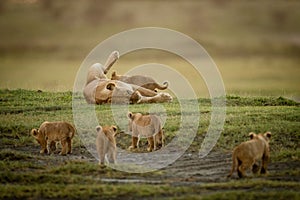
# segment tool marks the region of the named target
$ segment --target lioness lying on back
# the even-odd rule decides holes
[[[257,164],[258,161],[262,160],[262,164],[260,172],[261,174],[265,174],[267,171],[267,167],[269,160],[270,156],[269,145],[269,141],[271,137],[271,133],[267,132],[263,134],[256,134],[251,132],[249,135],[251,139],[251,140],[242,143],[235,148],[233,152],[232,159],[232,169],[228,177],[232,177],[231,176],[236,168],[239,178],[245,177],[245,173],[247,169],[251,168],[254,174],[255,173],[259,171],[259,167]]]
[[[152,90],[147,89],[134,84],[129,84],[125,82],[117,80],[112,80],[108,79],[106,75],[108,71],[112,66],[119,58],[119,54],[116,50],[110,54],[110,55],[104,65],[97,63],[94,64],[89,68],[87,76],[87,81],[83,91],[83,94],[87,102],[93,104],[116,103],[124,104],[125,103],[137,103],[139,100],[139,103],[150,103],[167,102],[171,102],[173,98],[170,94],[163,92],[158,93]],[[136,94],[137,91],[139,95]]]
[[[45,121],[47,122],[42,123],[39,129],[33,129],[31,130],[31,134],[37,141],[40,145],[41,149],[40,153],[47,153],[49,154],[56,149],[56,142],[61,142],[62,148],[62,152],[61,150],[60,155],[66,155],[66,153],[71,153],[72,149],[72,137],[73,139],[75,133],[75,129],[70,123],[66,122],[49,122]]]
[[[146,137],[148,140],[148,146],[147,151],[157,150],[158,145],[164,146],[164,131],[163,133],[161,122],[158,116],[150,114],[151,115],[142,115],[141,113],[137,113],[133,114],[134,113],[129,112],[127,116],[129,119],[129,131],[132,131],[132,143],[129,149],[133,149],[138,148],[138,145],[140,137]]]

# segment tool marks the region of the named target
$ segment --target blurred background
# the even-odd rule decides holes
[[[300,100],[300,15],[300,2],[295,0],[283,1],[245,1],[223,0],[202,1],[174,0],[161,1],[155,0],[116,0],[112,1],[92,0],[0,0],[0,88],[14,89],[18,88],[53,91],[65,91],[72,90],[77,71],[84,59],[95,46],[112,35],[129,29],[149,26],[167,28],[182,32],[196,40],[205,48],[217,65],[223,78],[227,94],[240,95],[266,95],[283,96]],[[137,51],[121,57],[112,69],[121,74],[136,66],[150,62],[168,65],[181,72],[192,82],[198,96],[202,97],[207,95],[205,84],[198,79],[185,61],[171,54],[154,50],[146,50],[141,52]]]

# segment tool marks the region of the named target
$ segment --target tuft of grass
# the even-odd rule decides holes
[[[226,97],[227,101],[226,102],[227,106],[300,106],[300,103],[295,101],[281,96],[279,97],[245,97],[229,95],[229,96]]]
[[[0,160],[5,161],[17,161],[31,159],[33,158],[33,156],[26,153],[21,152],[9,149],[5,149],[0,151]]]

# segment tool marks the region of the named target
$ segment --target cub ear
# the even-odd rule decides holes
[[[114,90],[115,86],[115,83],[109,83],[106,85],[106,89],[111,90],[111,91]]]
[[[115,133],[117,131],[117,127],[115,126],[111,126],[112,129]]]
[[[116,71],[113,71],[112,73],[112,77],[116,76]]]
[[[132,112],[128,112],[127,117],[132,120],[134,116]]]
[[[102,128],[99,124],[96,128],[97,133],[98,132],[102,131]]]
[[[254,132],[250,132],[249,135],[250,139],[252,139],[257,136]]]
[[[266,135],[264,136],[270,139],[271,137],[271,132],[267,132],[263,135]]]
[[[37,137],[38,133],[38,130],[37,129],[33,129],[31,130],[31,134],[33,137]]]

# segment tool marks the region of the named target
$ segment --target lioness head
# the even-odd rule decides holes
[[[131,96],[133,93],[133,91],[130,85],[122,83],[123,82],[111,82],[106,85],[106,89],[110,90],[111,92],[111,99],[112,103],[129,103],[130,101]]]
[[[44,134],[43,134],[37,129],[32,129],[31,132],[31,134],[40,145],[41,145],[42,149],[41,151],[47,151],[47,144]],[[42,152],[40,153],[44,153],[46,152]]]

